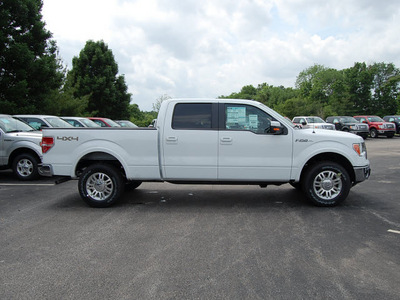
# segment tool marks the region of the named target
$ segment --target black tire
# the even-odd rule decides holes
[[[81,197],[87,204],[93,207],[99,207],[97,208],[107,207],[117,202],[117,201],[123,192],[125,183],[121,172],[111,165],[103,164],[95,164],[85,169],[79,178],[78,189]]]
[[[142,183],[141,181],[126,181],[125,186],[125,188],[129,190],[133,190],[139,187]]]
[[[373,138],[378,138],[378,133],[376,129],[374,128],[373,127],[370,131],[370,137]]]
[[[15,175],[19,180],[23,180],[26,181],[36,179],[39,175],[38,170],[38,166],[39,160],[35,155],[28,153],[23,153],[25,154],[20,154],[16,156],[12,163],[12,169]]]
[[[316,206],[331,207],[337,205],[346,199],[351,187],[351,180],[345,168],[336,163],[328,161],[324,161],[316,164],[309,169],[302,183],[303,185],[303,190],[309,200]]]

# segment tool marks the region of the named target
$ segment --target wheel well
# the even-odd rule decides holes
[[[75,172],[76,176],[79,177],[84,169],[94,164],[99,163],[111,165],[115,167],[119,170],[121,170],[122,175],[126,178],[126,174],[124,169],[122,165],[119,160],[112,155],[104,152],[95,152],[87,154],[81,158],[76,167]]]
[[[351,163],[343,156],[339,154],[335,153],[322,153],[315,156],[308,160],[306,164],[305,164],[301,173],[300,180],[301,182],[308,169],[316,163],[323,161],[331,161],[339,164],[345,168],[348,173],[353,183],[355,180],[355,175],[354,170]]]
[[[39,163],[40,161],[41,163],[41,159],[39,155],[33,150],[29,148],[17,148],[19,149],[15,149],[10,155],[8,161],[8,166],[11,167],[12,165],[12,163],[17,156],[21,154],[30,154],[37,158]]]

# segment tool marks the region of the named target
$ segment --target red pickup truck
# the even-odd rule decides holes
[[[369,130],[371,139],[372,138],[376,138],[381,135],[383,135],[389,138],[391,138],[395,135],[396,129],[396,128],[394,123],[386,122],[381,118],[377,116],[373,116],[368,115],[364,116],[354,116],[355,119],[362,123],[365,123],[369,125]]]

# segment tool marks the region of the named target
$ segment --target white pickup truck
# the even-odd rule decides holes
[[[144,181],[163,181],[175,183],[216,184],[253,184],[265,187],[269,184],[280,185],[286,183],[303,190],[306,195],[316,206],[334,206],[346,199],[351,187],[369,177],[370,169],[365,143],[361,137],[346,132],[312,129],[298,129],[278,113],[258,102],[249,100],[215,99],[172,99],[162,102],[155,128],[43,128],[42,150],[43,154],[43,163],[39,169],[41,175],[47,176],[58,175],[79,178],[78,187],[79,192],[84,201],[93,207],[106,207],[116,202],[127,185],[136,188]]]

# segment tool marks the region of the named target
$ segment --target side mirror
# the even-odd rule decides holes
[[[300,123],[304,126],[308,124],[305,122]]]
[[[271,121],[271,125],[268,134],[273,135],[280,135],[284,133],[284,127],[279,123],[281,122],[275,121]]]

